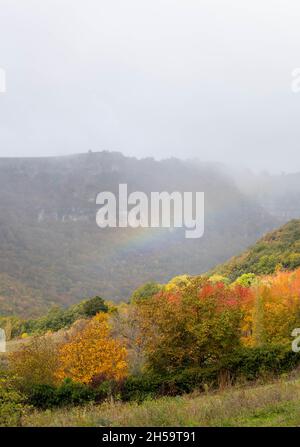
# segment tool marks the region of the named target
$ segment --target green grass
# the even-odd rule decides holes
[[[194,393],[190,395],[146,401],[141,404],[132,403],[106,402],[100,405],[93,405],[75,408],[31,412],[23,417],[22,425],[27,426],[179,426],[300,426],[300,379],[295,380],[279,381],[272,384],[241,388],[235,387],[213,393],[201,394]]]

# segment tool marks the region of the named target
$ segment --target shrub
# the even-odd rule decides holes
[[[73,406],[81,405],[87,402],[95,400],[97,395],[96,391],[85,385],[73,382],[69,379],[66,379],[60,386],[56,387],[51,385],[41,384],[33,386],[31,390],[28,393],[28,403],[40,409],[45,409],[54,407]]]
[[[201,391],[211,388],[217,388],[224,379],[233,383],[242,378],[249,381],[258,379],[266,374],[271,375],[275,377],[287,372],[291,371],[300,364],[300,354],[296,354],[288,346],[272,346],[270,347],[248,348],[239,348],[232,353],[220,359],[218,363],[213,364],[200,368],[199,367],[187,368],[170,374],[162,375],[149,373],[138,376],[131,376],[126,379],[123,385],[121,395],[122,400],[129,401],[141,401],[148,398],[155,398],[159,396],[166,395],[173,396],[191,392],[197,389]]]
[[[241,348],[236,350],[231,354],[223,358],[217,363],[200,367],[188,368],[167,374],[147,373],[127,377],[123,382],[112,380],[102,380],[90,386],[73,382],[68,378],[58,387],[51,385],[43,384],[35,385],[28,393],[28,403],[38,408],[42,409],[75,405],[79,405],[92,401],[101,401],[112,396],[123,401],[135,401],[140,402],[146,399],[152,399],[162,396],[174,396],[192,392],[196,389],[202,391],[215,388],[229,381],[231,385],[241,378],[250,381],[256,380],[268,374],[276,377],[284,373],[291,371],[300,364],[300,354],[293,353],[288,347],[279,346],[271,347],[249,348]]]
[[[32,388],[28,392],[28,403],[33,406],[41,409],[45,409],[54,407],[58,405],[58,402],[56,394],[56,389],[54,386],[46,384],[37,384],[32,386]]]
[[[59,406],[68,405],[80,405],[85,403],[91,401],[95,400],[97,395],[96,391],[89,387],[83,384],[79,383],[72,382],[70,379],[66,379],[61,386],[57,388],[56,393]]]
[[[3,377],[1,373],[0,384],[0,426],[19,426],[21,422],[21,418],[23,411],[25,403],[25,397],[21,393],[17,391],[13,388],[11,383],[7,377]]]
[[[21,422],[21,418],[23,411],[23,399],[21,395],[15,391],[4,392],[0,388],[0,426],[19,426]]]
[[[104,380],[103,382],[98,385],[95,389],[96,395],[96,400],[98,401],[102,401],[109,398],[113,397],[115,399],[121,399],[123,386],[124,382],[123,381],[109,380]]]
[[[290,346],[275,345],[273,346],[266,346],[250,348],[242,348],[235,351],[229,356],[223,358],[220,369],[228,371],[233,378],[239,377],[243,377],[247,380],[254,380],[266,373],[277,376],[283,373],[291,371],[300,364],[300,355],[291,350]]]
[[[165,377],[153,374],[143,374],[136,376],[129,376],[124,382],[121,392],[121,399],[125,401],[142,401],[148,398],[153,398],[157,396],[162,385],[164,383]]]
[[[39,338],[32,338],[29,343],[25,343],[16,351],[9,354],[9,367],[12,373],[16,376],[20,389],[24,390],[36,384],[54,384],[56,381],[55,374],[58,364],[57,345],[48,337],[43,337]]]

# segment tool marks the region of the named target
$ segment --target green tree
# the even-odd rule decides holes
[[[131,297],[130,302],[132,303],[136,303],[141,302],[150,298],[157,294],[161,289],[162,287],[161,285],[154,282],[148,282],[140,287],[134,291]]]
[[[108,312],[108,307],[100,296],[95,296],[95,297],[88,300],[83,303],[83,312],[84,316],[90,317],[94,316],[100,312]]]
[[[240,285],[244,287],[251,287],[257,280],[257,278],[255,274],[253,273],[245,273],[238,277],[234,283],[234,285]]]

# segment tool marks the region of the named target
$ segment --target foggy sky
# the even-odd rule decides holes
[[[172,156],[184,158],[190,157],[245,166],[255,170],[284,171],[300,171],[300,94],[291,92],[292,70],[300,65],[300,4],[298,0],[40,0],[0,0],[0,66],[6,70],[7,92],[0,95],[0,156],[37,156],[70,154],[92,150],[116,150],[139,157],[150,156],[161,158]]]

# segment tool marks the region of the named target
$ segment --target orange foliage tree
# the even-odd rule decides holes
[[[291,333],[293,329],[300,326],[300,269],[293,272],[279,272],[273,276],[265,277],[262,278],[260,284],[256,287],[255,292],[256,297],[253,309],[253,345],[259,345],[273,343],[290,343],[291,339]]]
[[[60,364],[56,374],[59,380],[70,378],[76,382],[90,384],[96,377],[101,377],[104,379],[109,379],[120,380],[126,376],[127,370],[127,351],[123,344],[118,340],[112,338],[110,332],[110,326],[107,314],[99,313],[89,321],[83,330],[78,333],[68,342],[62,345],[59,350],[59,360]]]

